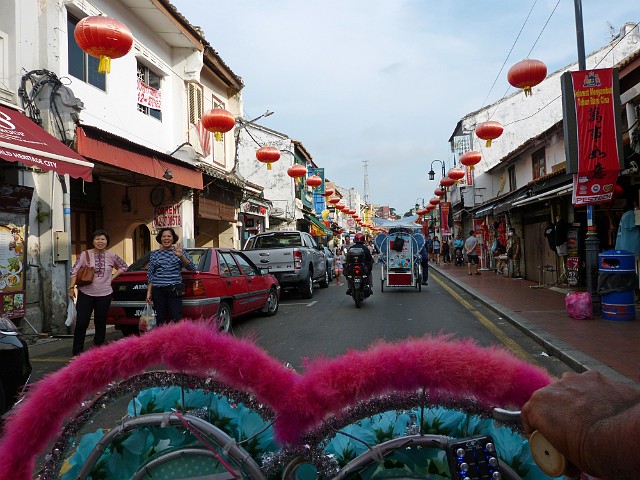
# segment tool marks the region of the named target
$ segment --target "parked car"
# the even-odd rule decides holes
[[[196,267],[196,271],[183,270],[182,275],[186,289],[183,299],[183,314],[185,318],[200,319],[218,318],[220,330],[226,331],[230,329],[233,319],[252,312],[260,312],[267,316],[276,315],[279,305],[280,287],[276,278],[265,269],[260,269],[242,252],[233,249],[211,248],[190,248],[186,250]],[[107,317],[107,324],[112,324],[126,336],[137,333],[139,318],[146,304],[147,276],[149,253],[132,263],[127,271],[113,281],[113,296]]]
[[[29,351],[28,346],[15,325],[9,320],[0,316],[0,415],[9,410],[17,401],[21,393],[23,388],[27,383],[30,377],[32,369],[29,358]]]
[[[260,233],[248,239],[243,249],[244,253],[257,265],[268,268],[270,272],[274,274],[283,289],[295,289],[300,292],[303,298],[313,298],[314,282],[319,282],[320,288],[327,288],[329,284],[329,274],[327,270],[325,256],[322,246],[318,245],[313,237],[308,232],[292,231],[280,231]]]
[[[323,245],[323,250],[325,254],[329,282],[331,282],[335,276],[335,260],[333,252],[327,247]]]

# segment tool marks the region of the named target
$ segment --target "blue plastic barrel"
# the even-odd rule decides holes
[[[636,320],[634,297],[634,290],[631,289],[618,292],[613,292],[601,295],[601,318],[608,320],[631,321]],[[599,269],[601,272],[614,273],[630,273],[635,272],[635,256],[634,252],[623,250],[611,250],[599,253]]]
[[[612,250],[608,251],[605,251],[599,254],[599,259],[600,271],[613,272],[635,272],[635,256],[634,252],[623,250]]]

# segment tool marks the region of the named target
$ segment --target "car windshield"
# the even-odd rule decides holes
[[[185,249],[185,251],[189,256],[193,262],[196,267],[196,270],[201,271],[206,270],[205,265],[207,254],[208,249],[199,249]],[[147,271],[149,262],[150,252],[149,252],[132,263],[127,270],[128,272],[137,271]]]
[[[302,246],[302,239],[299,233],[294,232],[290,233],[282,233],[261,235],[255,238],[253,246],[254,249],[267,248],[290,247],[298,247]]]

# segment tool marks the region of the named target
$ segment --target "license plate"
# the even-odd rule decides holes
[[[126,317],[129,318],[140,318],[144,310],[144,306],[139,308],[127,308],[126,311]]]
[[[357,279],[355,281],[354,279],[354,284],[356,288],[360,287],[361,283],[361,280]]]

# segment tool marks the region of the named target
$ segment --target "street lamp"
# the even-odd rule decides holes
[[[441,171],[442,177],[443,179],[446,175],[445,170],[445,165],[444,161],[436,159],[431,162],[431,168],[429,172],[428,171],[429,180],[434,180],[435,178],[435,172],[433,169],[433,164],[438,161],[441,165]]]

